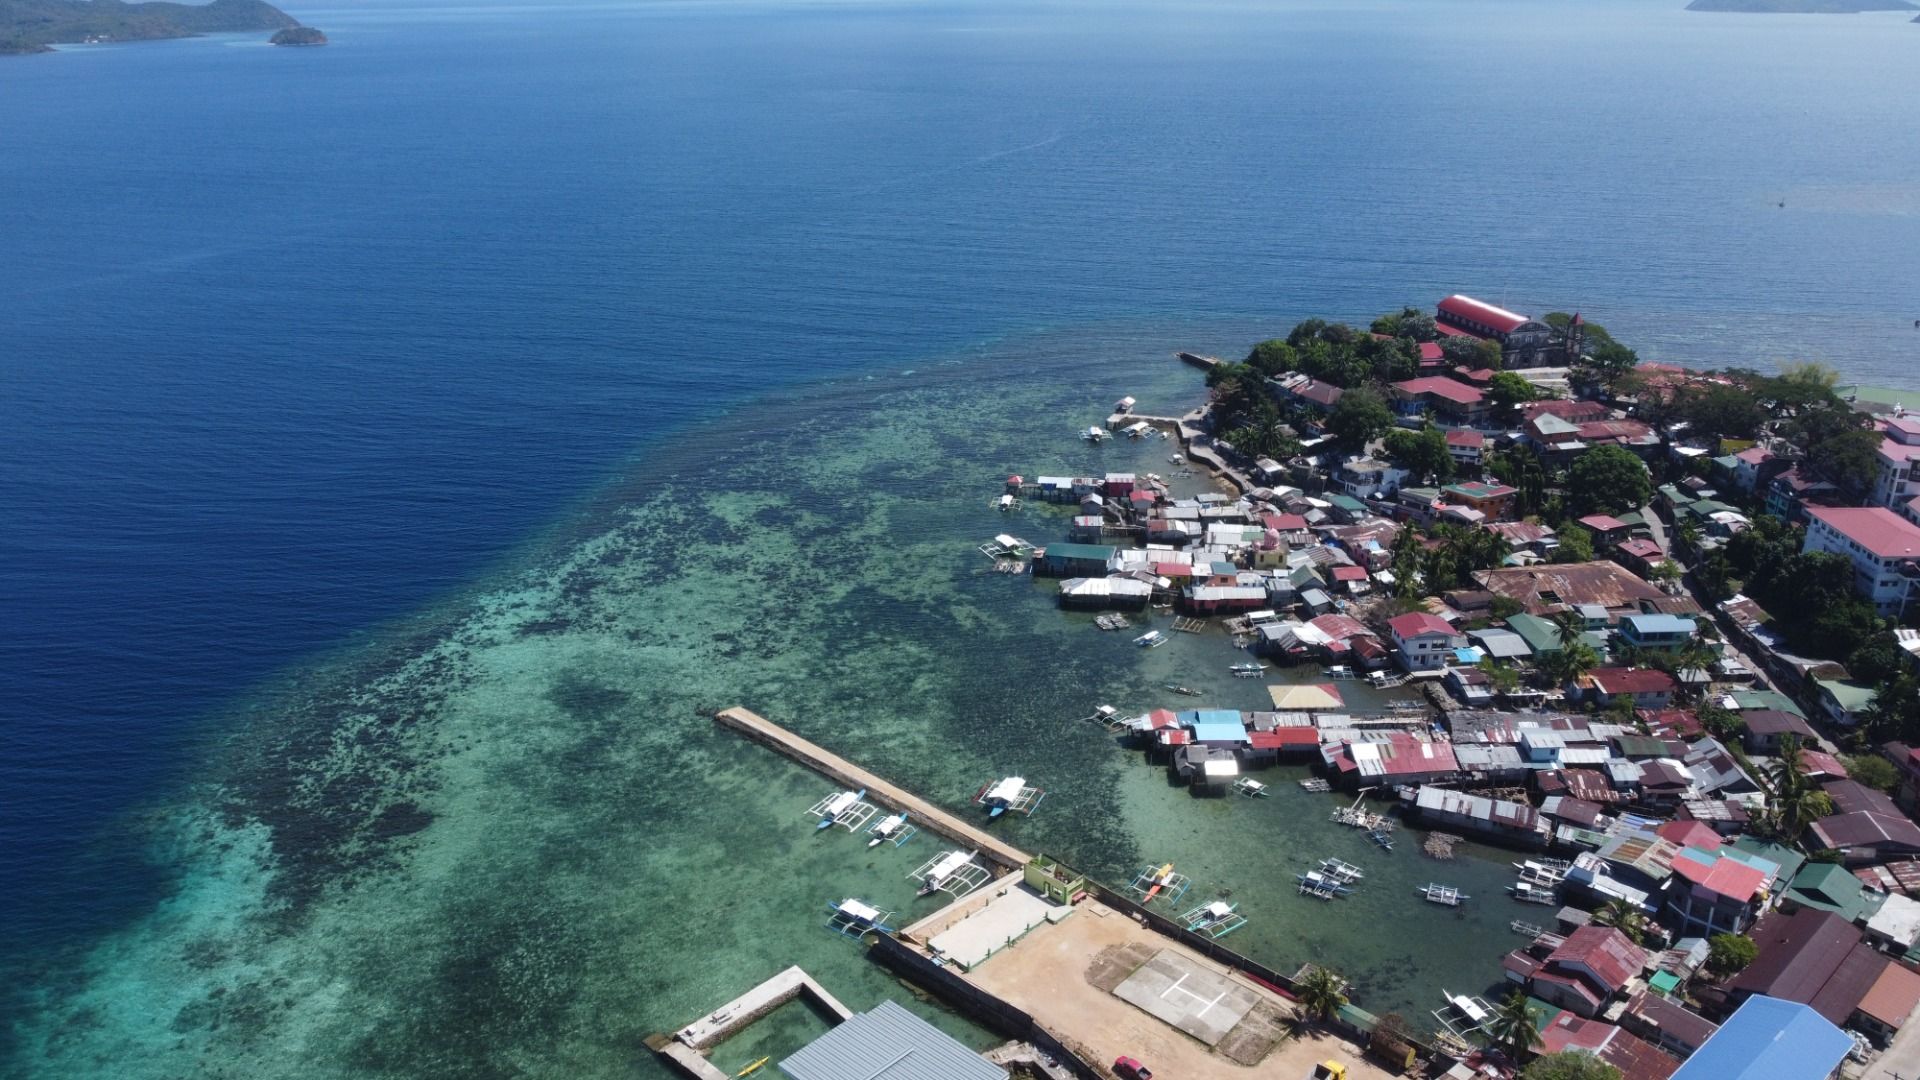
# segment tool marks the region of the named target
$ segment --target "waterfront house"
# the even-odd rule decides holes
[[[1854,592],[1873,603],[1879,614],[1897,617],[1906,611],[1916,582],[1920,582],[1920,527],[1882,507],[1857,507],[1835,508],[1814,507],[1807,510],[1809,520],[1802,550],[1832,552],[1848,558],[1854,567]]]
[[[1409,672],[1439,669],[1452,661],[1452,651],[1465,645],[1465,639],[1450,624],[1436,616],[1422,612],[1411,612],[1388,620],[1387,627],[1392,638],[1400,665]]]
[[[1547,323],[1456,293],[1440,301],[1436,307],[1436,325],[1443,333],[1470,336],[1499,342],[1502,348],[1503,366],[1510,368],[1530,368],[1550,365],[1557,357],[1554,331]]]
[[[1455,779],[1460,767],[1450,744],[1421,739],[1407,732],[1392,731],[1339,740],[1322,747],[1323,761],[1336,779],[1351,786],[1431,784],[1437,781]]]
[[[1617,631],[1622,643],[1645,651],[1671,654],[1680,651],[1693,640],[1699,629],[1696,621],[1690,618],[1661,614],[1640,614],[1626,616],[1620,619]]]
[[[1197,584],[1188,586],[1180,595],[1183,611],[1203,615],[1249,612],[1265,608],[1270,602],[1269,591],[1265,584],[1234,583],[1230,584]]]
[[[1289,372],[1269,380],[1272,395],[1278,399],[1296,404],[1319,413],[1330,412],[1345,392],[1339,387],[1313,378],[1302,373]]]
[[[1461,702],[1469,707],[1486,707],[1493,704],[1497,695],[1491,679],[1486,672],[1472,666],[1448,666],[1444,678],[1445,685]]]
[[[1551,827],[1535,808],[1527,803],[1493,799],[1478,795],[1436,786],[1429,783],[1415,794],[1410,811],[1428,828],[1462,831],[1526,848],[1545,847],[1551,836]]]
[[[1603,707],[1611,706],[1616,700],[1629,699],[1636,708],[1664,708],[1669,704],[1677,686],[1672,677],[1657,669],[1608,667],[1594,669],[1567,683],[1566,692],[1571,700],[1590,700]]]
[[[1127,576],[1111,576],[1072,578],[1063,580],[1060,586],[1059,601],[1062,607],[1083,610],[1117,609],[1122,610],[1141,610],[1147,607],[1154,591],[1154,584]]]
[[[1087,576],[1104,576],[1115,558],[1117,548],[1107,545],[1056,543],[1037,550],[1033,564],[1033,571],[1037,576],[1056,577]]]
[[[1833,1023],[1805,1005],[1754,994],[1679,1067],[1670,1080],[1832,1080],[1854,1048],[1853,1039]]]
[[[1617,928],[1590,925],[1579,928],[1565,938],[1530,975],[1527,988],[1533,996],[1588,1018],[1596,1017],[1639,976],[1650,955]]]

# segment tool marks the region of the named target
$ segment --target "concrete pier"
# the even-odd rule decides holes
[[[866,788],[866,800],[896,811],[906,811],[920,829],[937,833],[959,846],[979,852],[981,856],[1009,870],[1021,870],[1032,856],[904,789],[738,705],[715,714],[716,722],[775,750],[827,776],[841,786],[850,789]]]
[[[805,996],[813,1005],[830,1015],[836,1024],[852,1017],[853,1013],[800,967],[792,965],[712,1013],[680,1029],[672,1038],[656,1034],[647,1040],[648,1046],[699,1080],[731,1080],[728,1074],[711,1064],[704,1052],[737,1031],[797,997]]]

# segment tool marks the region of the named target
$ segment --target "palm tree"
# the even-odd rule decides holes
[[[1550,620],[1555,627],[1560,648],[1563,652],[1581,640],[1581,636],[1585,631],[1585,618],[1576,610],[1569,607],[1553,614]]]
[[[1537,1023],[1539,1012],[1530,1006],[1524,992],[1515,990],[1495,1008],[1484,1030],[1494,1043],[1507,1051],[1514,1062],[1521,1062],[1530,1050],[1542,1042]]]
[[[1643,941],[1645,934],[1645,915],[1624,899],[1615,899],[1609,901],[1594,913],[1593,920],[1596,924],[1617,928],[1636,945]]]
[[[1333,1013],[1346,1003],[1345,982],[1339,975],[1327,968],[1316,966],[1295,985],[1295,992],[1300,1004],[1313,1019],[1328,1020]]]

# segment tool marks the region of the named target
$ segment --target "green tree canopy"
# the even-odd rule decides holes
[[[1721,933],[1712,936],[1709,940],[1708,965],[1714,972],[1724,977],[1739,972],[1751,964],[1758,955],[1758,947],[1752,939],[1742,934]]]
[[[1878,470],[1878,452],[1883,440],[1879,432],[1869,429],[1856,429],[1842,432],[1808,447],[1808,456],[1814,467],[1834,483],[1856,494],[1863,494],[1870,490]]]
[[[1414,476],[1423,478],[1430,477],[1436,482],[1444,483],[1454,475],[1455,466],[1443,432],[1430,425],[1419,433],[1398,427],[1386,432],[1383,438],[1383,449],[1389,458],[1407,468]]]
[[[1294,348],[1286,340],[1272,339],[1255,345],[1245,360],[1245,364],[1268,376],[1276,375],[1297,369],[1298,356]]]
[[[1584,562],[1594,560],[1595,554],[1592,532],[1578,525],[1568,524],[1557,531],[1558,546],[1554,553],[1554,562]]]
[[[1534,400],[1539,396],[1534,385],[1517,373],[1502,371],[1493,376],[1486,391],[1486,396],[1492,408],[1503,415],[1518,404]]]
[[[1516,1062],[1524,1059],[1533,1048],[1541,1044],[1542,1040],[1538,1027],[1539,1012],[1530,1005],[1525,994],[1516,989],[1495,1007],[1485,1027],[1486,1034]]]
[[[1424,310],[1408,307],[1397,313],[1384,315],[1376,319],[1370,327],[1372,332],[1416,342],[1433,342],[1439,337],[1434,316]]]
[[[1622,1074],[1619,1069],[1584,1050],[1570,1049],[1564,1051],[1543,1055],[1528,1064],[1520,1074],[1522,1080],[1621,1080]]]
[[[1359,387],[1344,393],[1327,418],[1325,428],[1334,438],[1336,445],[1347,451],[1358,451],[1393,425],[1394,416],[1379,393],[1367,387]]]
[[[1637,509],[1646,504],[1653,490],[1646,467],[1631,452],[1616,446],[1602,446],[1587,451],[1575,460],[1568,474],[1569,501],[1576,516],[1598,513],[1616,514]]]
[[[1617,391],[1624,379],[1639,365],[1638,357],[1634,351],[1608,338],[1602,341],[1595,341],[1595,326],[1588,325],[1583,329],[1587,336],[1587,352],[1577,365],[1590,377],[1612,392]]]
[[[1296,997],[1311,1018],[1325,1020],[1347,1002],[1344,979],[1329,969],[1316,966],[1295,985]]]
[[[1892,793],[1899,783],[1899,774],[1891,762],[1876,754],[1862,754],[1843,758],[1850,779],[1886,793]]]

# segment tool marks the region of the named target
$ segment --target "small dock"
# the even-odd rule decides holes
[[[775,750],[852,790],[865,789],[867,800],[896,811],[906,811],[921,826],[1010,870],[1020,870],[1031,860],[1031,856],[972,824],[742,707],[732,707],[715,715],[716,722]]]
[[[852,1017],[852,1012],[801,968],[793,965],[706,1016],[682,1028],[671,1037],[655,1035],[646,1039],[649,1047],[678,1066],[689,1075],[704,1080],[731,1080],[729,1074],[715,1067],[706,1057],[706,1051],[742,1028],[798,997],[806,997],[810,1004],[828,1014],[836,1024]]]

